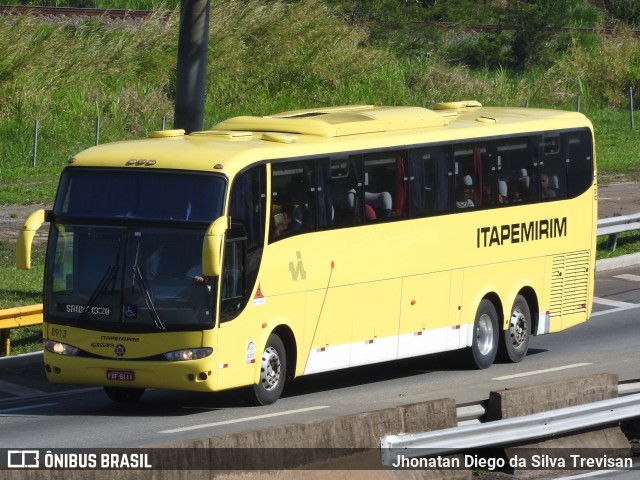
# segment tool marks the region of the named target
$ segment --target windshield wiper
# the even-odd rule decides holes
[[[92,293],[86,305],[78,318],[79,323],[86,321],[88,315],[91,311],[98,297],[106,292],[109,283],[112,283],[111,288],[112,293],[115,289],[116,273],[119,267],[122,242],[121,244],[121,239],[118,239],[118,246],[115,258],[115,263],[108,266],[103,276],[97,286]]]
[[[98,297],[103,294],[106,290],[110,282],[112,282],[115,278],[116,273],[118,269],[118,264],[108,266],[105,273],[97,286],[92,293],[87,303],[82,312],[78,318],[78,322],[81,323],[85,321],[89,313],[92,309]]]
[[[136,278],[138,279],[143,296],[148,309],[151,313],[154,322],[158,329],[163,330],[166,328],[160,318],[151,296],[151,291],[145,278],[142,272],[138,266],[136,261],[136,265],[133,266],[133,271]]]

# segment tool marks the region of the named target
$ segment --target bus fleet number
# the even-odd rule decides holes
[[[51,331],[51,337],[66,338],[67,333],[66,329],[54,328],[52,328]]]

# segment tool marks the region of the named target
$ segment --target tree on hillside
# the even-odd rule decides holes
[[[562,49],[560,45],[553,45],[554,36],[550,36],[550,32],[555,32],[555,38],[559,37],[557,31],[563,27],[572,26],[596,26],[600,19],[599,11],[591,6],[584,0],[509,0],[503,11],[502,24],[514,29],[511,44],[512,57],[515,67],[522,69],[535,65],[549,63],[553,56],[555,50]]]
[[[640,2],[637,0],[602,0],[603,5],[609,16],[616,20],[624,22],[634,27],[639,28],[640,26]]]

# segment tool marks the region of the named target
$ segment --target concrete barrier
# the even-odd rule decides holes
[[[184,465],[204,465],[210,465],[211,469],[195,470],[175,470],[174,459],[167,457],[165,466],[154,464],[155,470],[135,473],[138,480],[178,479],[188,475],[191,480],[297,480],[302,477],[306,480],[393,480],[472,479],[471,470],[385,470],[380,463],[379,439],[387,434],[414,433],[457,427],[456,405],[454,399],[440,399],[347,416],[274,427],[158,446],[177,450]],[[491,392],[487,410],[487,420],[510,418],[617,397],[618,377],[614,374],[598,374],[523,388]],[[630,449],[628,440],[619,427],[611,427],[505,449],[505,455],[510,458],[526,449],[529,455],[539,449],[560,448],[570,449],[593,448],[608,450]],[[132,478],[129,472],[104,471],[74,472],[71,478],[68,471],[38,471],[29,473],[31,478],[51,480],[61,478],[115,480]],[[25,479],[24,472],[10,472],[8,479]],[[544,472],[537,470],[531,475],[539,476]],[[515,470],[518,475],[527,472]]]
[[[291,480],[303,477],[307,480],[341,479],[384,480],[471,479],[471,471],[392,471],[383,469],[380,460],[379,439],[384,435],[401,432],[411,433],[453,427],[457,424],[456,406],[454,399],[440,399],[359,414],[243,432],[210,438],[206,440],[171,444],[170,447],[188,450],[206,448],[210,449],[212,470],[210,478],[223,479],[271,480],[276,479]],[[202,471],[196,478],[203,478]]]
[[[490,392],[486,416],[486,421],[491,421],[533,414],[555,409],[579,405],[618,397],[618,376],[611,373],[603,373],[531,386]]]
[[[491,392],[487,409],[487,421],[497,420],[538,413],[550,410],[584,404],[618,397],[618,376],[610,373],[603,373],[527,387]],[[545,450],[559,448],[566,449],[568,453],[580,449],[597,449],[602,452],[610,451],[614,454],[630,450],[630,443],[619,426],[600,428],[587,432],[565,435],[535,443],[505,448],[505,455],[509,458],[544,454]],[[526,474],[527,470],[515,469],[515,473]],[[539,475],[542,471],[530,472]]]

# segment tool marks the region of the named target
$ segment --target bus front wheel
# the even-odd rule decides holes
[[[276,335],[271,335],[268,340],[261,357],[260,374],[259,383],[253,386],[253,389],[256,403],[260,405],[269,405],[275,403],[279,398],[283,390],[285,382],[287,369],[286,357],[286,353],[282,340]]]
[[[501,360],[516,363],[520,362],[525,356],[527,352],[530,337],[531,325],[531,319],[530,310],[527,302],[523,296],[518,295],[515,300],[511,310],[511,314],[508,327],[503,331],[500,353]]]
[[[108,397],[113,401],[117,403],[133,403],[139,400],[145,392],[145,388],[135,388],[113,387],[104,387],[105,392]]]
[[[473,327],[473,334],[471,350],[471,360],[474,367],[480,369],[485,369],[491,366],[495,359],[497,353],[499,340],[498,316],[495,308],[492,302],[484,298],[480,304],[477,311]]]

